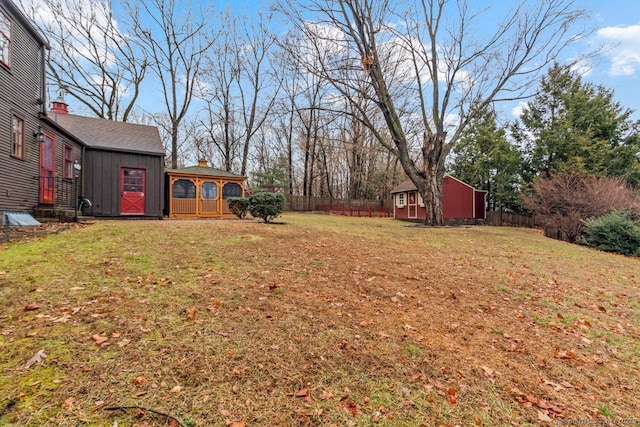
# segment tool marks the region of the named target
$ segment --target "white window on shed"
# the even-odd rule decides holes
[[[397,207],[404,207],[406,204],[406,198],[405,193],[398,193],[396,197],[396,203]]]

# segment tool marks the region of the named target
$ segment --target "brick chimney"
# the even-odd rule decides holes
[[[198,160],[198,166],[201,167],[208,167],[207,161],[205,160]]]

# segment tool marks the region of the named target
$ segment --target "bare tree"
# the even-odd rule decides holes
[[[238,82],[240,78],[240,56],[236,50],[237,26],[237,20],[226,10],[220,17],[220,21],[225,29],[207,53],[202,72],[202,78],[206,89],[201,95],[206,104],[199,113],[199,121],[204,137],[200,145],[199,151],[207,152],[213,162],[215,157],[226,171],[231,172],[239,156],[242,133],[239,122],[238,99]]]
[[[246,175],[249,152],[251,141],[267,120],[276,101],[280,85],[280,80],[273,69],[268,69],[271,65],[270,58],[270,52],[275,44],[275,37],[268,28],[272,17],[260,15],[257,26],[244,28],[242,40],[243,44],[237,46],[237,51],[243,54],[239,61],[240,69],[240,80],[239,91],[242,104],[242,109],[245,132],[242,155],[241,175]]]
[[[171,168],[177,168],[180,125],[190,109],[194,93],[197,88],[204,56],[215,40],[214,34],[209,25],[210,20],[200,11],[193,9],[192,1],[180,2],[173,0],[148,0],[141,2],[130,0],[128,9],[133,20],[135,33],[145,45],[152,62],[152,69],[160,82],[168,123],[161,122],[170,137]]]
[[[268,29],[270,18],[260,15],[258,24],[254,27],[241,24],[245,20],[231,14],[230,10],[225,10],[217,21],[221,27],[221,34],[208,53],[203,73],[205,92],[202,96],[206,104],[201,113],[201,124],[208,134],[209,142],[214,145],[221,156],[225,169],[230,171],[239,156],[240,174],[246,175],[253,139],[259,132],[269,116],[275,103],[279,87],[279,80],[272,68],[270,57],[272,48],[275,44],[275,39]]]
[[[575,9],[573,0],[543,0],[532,2],[524,0],[499,23],[487,38],[482,37],[476,26],[483,12],[472,11],[468,1],[428,0],[397,2],[386,0],[281,0],[279,9],[305,38],[304,49],[291,50],[306,70],[329,82],[358,111],[358,117],[377,139],[397,156],[405,172],[415,185],[425,201],[427,225],[440,225],[444,223],[442,211],[442,181],[446,157],[469,122],[492,103],[506,99],[518,99],[526,96],[532,83],[569,43],[579,38],[585,31],[573,29],[585,15],[583,11]],[[382,113],[392,144],[388,143],[374,117],[376,113]],[[377,108],[372,109],[358,100],[370,99]]]
[[[50,42],[51,49],[48,53],[48,78],[58,87],[98,117],[127,122],[140,95],[140,85],[145,75],[148,65],[146,54],[135,38],[130,36],[125,22],[116,19],[113,14],[112,2],[108,0],[97,2],[86,0],[43,0],[37,3],[24,0],[21,3],[27,14],[39,23],[39,27]]]

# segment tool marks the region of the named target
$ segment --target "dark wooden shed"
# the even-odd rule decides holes
[[[486,191],[477,189],[445,173],[442,181],[443,201],[443,215],[445,220],[456,220],[461,219],[482,220],[486,219],[486,208],[485,204]],[[399,219],[413,220],[424,219],[426,214],[424,203],[416,187],[409,179],[400,184],[391,191],[394,202],[394,218]]]
[[[157,128],[149,126],[67,114],[65,104],[59,104],[52,111],[54,120],[86,145],[83,155],[81,193],[91,201],[91,206],[84,209],[84,214],[97,217],[132,217],[163,218],[164,198],[164,160],[165,152]]]
[[[198,166],[167,170],[166,175],[167,197],[166,204],[166,214],[171,218],[225,217],[232,217],[233,213],[229,209],[226,199],[230,197],[244,197],[244,185],[246,177],[207,166],[207,161],[199,161]]]

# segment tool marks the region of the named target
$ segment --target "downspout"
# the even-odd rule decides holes
[[[41,65],[42,63],[41,72],[41,87],[40,106],[39,117],[46,116],[46,105],[47,101],[46,92],[46,55],[45,51],[48,47],[45,45],[41,45]]]

